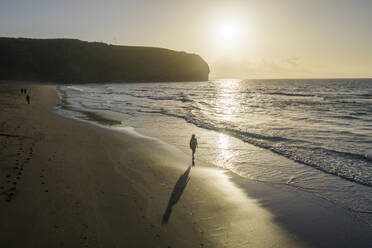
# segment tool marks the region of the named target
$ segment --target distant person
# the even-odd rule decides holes
[[[27,89],[26,88],[23,90],[25,95],[27,93]]]
[[[195,134],[193,134],[190,140],[190,148],[192,151],[192,165],[195,165],[194,159],[194,155],[197,147],[198,146],[196,136],[195,138]]]
[[[28,104],[30,104],[30,96],[28,95],[27,94],[26,99]]]
[[[23,88],[21,88],[21,94],[23,94]]]

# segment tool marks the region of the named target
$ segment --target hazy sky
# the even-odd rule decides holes
[[[248,78],[359,77],[372,77],[372,0],[247,0],[243,1],[225,0],[150,0],[79,0],[0,0],[0,36],[46,38],[65,37],[93,41],[101,41],[113,44],[149,46],[161,47],[200,54],[208,63],[211,69],[211,78],[231,77]]]

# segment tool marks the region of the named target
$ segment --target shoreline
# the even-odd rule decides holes
[[[7,234],[0,241],[2,247],[37,247],[43,246],[56,247],[62,243],[68,247],[78,247],[84,245],[91,247],[121,247],[126,245],[133,247],[298,247],[348,247],[352,246],[367,247],[372,241],[371,228],[352,217],[346,211],[323,200],[314,198],[309,194],[282,187],[276,187],[246,179],[220,169],[200,165],[188,171],[188,157],[181,152],[172,154],[167,147],[154,145],[155,141],[139,139],[103,129],[57,115],[49,110],[59,101],[53,86],[25,84],[32,90],[35,97],[30,106],[24,105],[19,97],[14,98],[14,111],[6,111],[2,116],[20,126],[16,134],[32,137],[30,144],[22,140],[24,147],[29,145],[34,155],[27,164],[28,169],[17,183],[17,190],[11,202],[4,202],[0,210],[2,221],[0,232]],[[17,156],[17,141],[8,141],[6,150],[15,154],[8,157],[1,153],[3,158],[10,163]],[[13,84],[5,87],[14,89],[7,100],[11,100],[11,94],[21,94],[17,90],[22,84]],[[161,223],[164,215],[169,211],[169,205],[171,209],[167,225]],[[2,131],[11,131],[12,125],[3,124]],[[1,174],[6,174],[10,170],[1,168]],[[25,239],[14,240],[19,235]],[[48,189],[42,188],[48,183]],[[42,178],[49,178],[45,183]]]
[[[164,114],[141,114],[141,108],[138,114],[131,112],[127,113],[123,108],[114,110],[90,108],[88,99],[88,107],[79,101],[87,99],[78,97],[81,92],[90,91],[85,87],[66,86],[59,89],[59,94],[63,106],[55,111],[63,116],[97,126],[116,131],[123,131],[127,134],[128,129],[133,129],[135,134],[142,136],[152,137],[176,147],[184,153],[189,154],[188,137],[192,133],[198,134],[200,143],[196,160],[212,167],[225,169],[250,180],[266,183],[276,187],[288,187],[313,194],[315,198],[321,198],[346,210],[361,220],[372,226],[372,213],[368,203],[372,195],[371,188],[365,185],[341,177],[301,162],[293,160],[270,149],[264,148],[217,130],[200,127],[179,116],[175,117]],[[128,104],[128,98],[122,104]],[[135,105],[136,99],[132,99]],[[118,125],[110,124],[123,123]]]

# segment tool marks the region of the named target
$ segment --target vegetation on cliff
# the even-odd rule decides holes
[[[182,52],[178,52],[161,48],[109,45],[104,43],[82,41],[74,39],[36,39],[14,38],[0,38],[0,80],[22,80],[45,81],[75,83],[102,82],[130,82],[179,81],[203,81],[208,80],[209,68],[207,64],[199,55]]]

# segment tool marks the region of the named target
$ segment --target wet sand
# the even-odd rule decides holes
[[[293,189],[281,188],[243,179],[225,171],[201,164],[190,167],[190,158],[177,149],[153,140],[107,130],[58,116],[49,110],[58,103],[54,85],[20,84],[7,85],[3,82],[0,86],[0,106],[2,110],[0,118],[0,247],[352,247],[368,247],[372,239],[371,227],[330,203]],[[31,97],[31,104],[27,105],[25,97],[19,90],[26,86]]]

